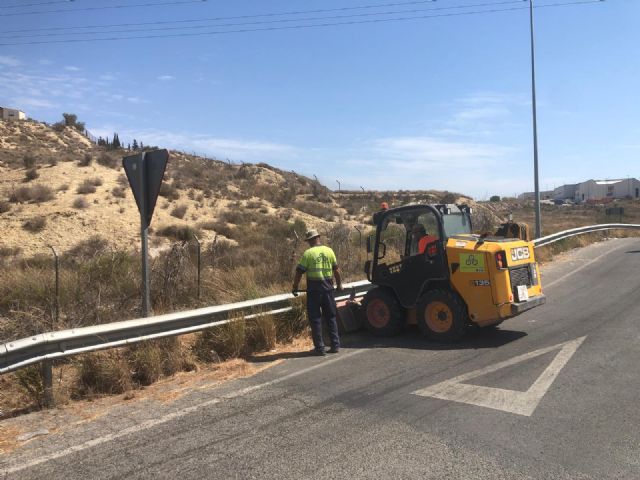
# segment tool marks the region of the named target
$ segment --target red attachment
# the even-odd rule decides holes
[[[507,261],[506,252],[504,251],[500,251],[495,254],[496,265],[498,269],[506,269],[507,267]]]
[[[437,255],[438,249],[437,243],[433,243],[427,247],[427,254],[429,257],[433,257]]]

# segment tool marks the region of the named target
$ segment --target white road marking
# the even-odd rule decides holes
[[[344,359],[352,357],[365,351],[365,349],[360,349],[351,352],[339,354],[333,358],[325,360],[320,363],[269,381],[237,390],[222,396],[213,398],[205,402],[185,408],[155,419],[148,420],[142,423],[108,435],[102,436],[51,454],[43,456],[29,462],[14,466],[0,472],[5,475],[15,473],[49,461],[61,458],[114,440],[125,436],[140,432],[185,416],[203,408],[217,404],[225,400],[240,397],[257,390],[280,383]]]
[[[548,288],[564,280],[574,274],[580,271],[599,260],[605,256],[623,248],[628,247],[628,245],[624,244],[616,248],[611,249],[581,265],[575,269],[555,280],[547,284],[543,282],[543,288]]]
[[[487,367],[467,373],[451,379],[414,392],[413,394],[447,400],[495,409],[526,416],[531,416],[561,370],[575,353],[587,336],[583,336],[574,340],[533,351]],[[526,392],[466,384],[463,382],[542,355],[557,349],[561,349],[551,363]]]

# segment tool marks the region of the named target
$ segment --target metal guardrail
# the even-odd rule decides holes
[[[230,322],[235,317],[251,318],[260,315],[267,315],[281,313],[291,310],[292,294],[282,294],[258,299],[145,318],[81,328],[44,333],[0,345],[0,375],[29,365],[83,353],[127,345],[147,340],[191,333]],[[534,240],[535,247],[541,247],[576,235],[606,230],[625,229],[640,229],[639,224],[601,224],[567,230]],[[345,284],[345,289],[359,297],[372,287],[367,280]],[[340,295],[337,300],[347,299],[350,295]]]
[[[630,229],[640,229],[640,224],[622,224],[619,223],[615,224],[603,224],[580,227],[555,233],[550,235],[533,240],[533,242],[536,248],[548,245],[577,235],[590,233],[607,230]]]
[[[281,294],[258,299],[209,307],[194,310],[87,327],[43,333],[0,345],[0,375],[32,364],[99,350],[124,346],[152,339],[186,334],[225,324],[238,317],[249,319],[261,315],[270,315],[291,311],[292,294]],[[348,299],[351,295],[362,296],[372,285],[365,280],[344,285],[344,292],[335,297],[338,301]]]

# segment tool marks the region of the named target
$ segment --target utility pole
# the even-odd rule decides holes
[[[537,115],[536,98],[535,75],[535,58],[534,35],[533,6],[533,0],[529,0],[530,32],[531,62],[531,76],[532,98],[533,133],[534,172],[535,202],[535,238],[540,238],[542,234],[541,223],[540,192],[539,185],[538,150],[537,129]]]

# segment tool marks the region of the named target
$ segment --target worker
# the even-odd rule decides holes
[[[340,343],[336,318],[337,312],[336,303],[333,294],[333,277],[335,276],[338,291],[342,291],[342,281],[335,254],[330,247],[321,245],[320,236],[316,229],[311,229],[306,234],[305,241],[309,243],[309,248],[303,254],[297,266],[292,287],[293,296],[297,296],[299,283],[303,274],[306,274],[307,294],[307,313],[312,332],[314,347],[313,354],[322,356],[326,355],[322,331],[322,320],[326,321],[331,342],[329,353],[339,353]]]
[[[430,235],[422,224],[416,224],[412,230],[412,238],[411,249],[412,255],[419,254],[424,254],[425,251],[428,244],[437,241],[437,237]]]

